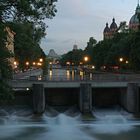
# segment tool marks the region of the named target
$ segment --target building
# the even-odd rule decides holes
[[[104,39],[111,39],[114,35],[117,31],[118,33],[119,28],[116,23],[115,20],[115,19],[114,17],[111,24],[109,28],[108,22],[107,24],[106,22],[106,27],[104,29],[103,33]],[[129,29],[135,31],[137,31],[139,27],[140,23],[139,25],[139,20],[138,16],[140,15],[140,9],[139,2],[138,0],[138,4],[136,8],[135,13],[131,18],[129,24]]]
[[[140,14],[140,10],[139,1],[138,4],[136,8],[135,13],[131,18],[129,24],[129,29],[136,31],[138,30],[140,23],[139,25],[139,20],[138,15]]]
[[[54,64],[56,60],[60,59],[60,56],[53,50],[55,49],[50,49],[49,53],[48,54],[48,58],[52,60],[52,61]]]
[[[115,18],[113,18],[112,21],[111,26],[110,24],[110,28],[107,22],[106,25],[106,26],[103,33],[104,37],[104,39],[111,39],[117,31],[118,28],[116,22],[115,23]]]
[[[14,63],[14,59],[15,61],[14,57],[14,39],[15,33],[8,27],[6,27],[5,30],[7,34],[7,39],[6,46],[11,54],[13,55],[13,57],[9,58],[9,61],[13,69],[15,68]]]
[[[74,44],[73,46],[73,50],[78,50],[78,45]]]

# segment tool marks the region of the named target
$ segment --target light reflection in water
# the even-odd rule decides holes
[[[76,79],[75,78],[75,73],[73,69],[72,71],[72,80]]]
[[[70,70],[67,70],[66,73],[67,80],[70,80]]]
[[[90,80],[94,79],[93,78],[93,76],[91,72],[90,74]]]
[[[53,74],[51,69],[49,72],[49,79],[52,80],[52,76]]]
[[[83,80],[84,76],[84,72],[82,71],[80,71],[80,79]]]

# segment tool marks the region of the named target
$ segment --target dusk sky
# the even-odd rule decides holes
[[[56,4],[56,6],[58,11],[53,19],[48,19],[44,22],[50,27],[46,30],[47,34],[46,36],[42,41],[41,46],[47,55],[50,49],[54,49],[56,53],[61,54],[63,54],[73,49],[73,45],[76,43],[78,46],[78,48],[84,49],[89,39],[89,37],[93,37],[98,41],[103,39],[103,31],[107,21],[108,22],[110,26],[113,16],[116,20],[116,24],[117,22],[118,26],[121,21],[127,21],[127,25],[128,24],[130,19],[135,12],[136,7],[138,2],[137,1],[139,0],[59,0]]]

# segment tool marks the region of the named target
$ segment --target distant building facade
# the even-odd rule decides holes
[[[60,56],[53,50],[55,49],[50,49],[49,53],[48,54],[48,58],[52,60],[52,61],[54,64],[56,60],[60,59]]]
[[[6,27],[5,30],[7,34],[7,39],[6,46],[11,54],[14,56],[10,58],[9,57],[9,61],[13,69],[14,69],[14,60],[15,62],[14,55],[14,39],[15,33],[8,27]]]
[[[73,46],[73,50],[78,50],[78,45],[74,44]]]

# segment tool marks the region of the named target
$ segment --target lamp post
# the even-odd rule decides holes
[[[119,62],[123,62],[124,60],[123,56],[122,58],[121,56],[119,59]]]
[[[41,58],[40,57],[39,62],[43,62],[43,59]]]
[[[84,73],[86,76],[86,70],[87,66],[86,65],[89,60],[89,57],[87,56],[85,56],[84,59],[85,64],[84,67],[85,65],[84,69]]]
[[[88,62],[89,61],[89,57],[87,56],[85,56],[84,59],[85,62]]]
[[[25,64],[26,65],[26,69],[29,69],[29,62],[27,60]]]

